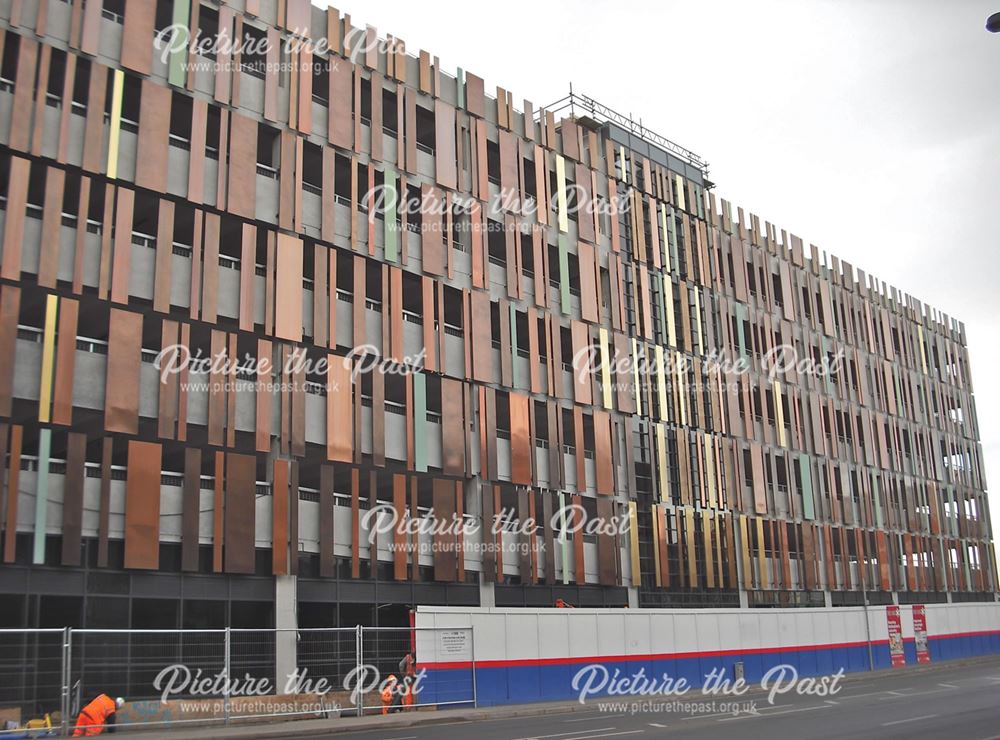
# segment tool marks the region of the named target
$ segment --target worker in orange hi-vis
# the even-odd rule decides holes
[[[73,736],[89,736],[98,735],[105,731],[111,733],[115,732],[116,713],[124,704],[123,698],[113,699],[105,694],[101,694],[84,707],[80,712],[77,718]]]
[[[390,674],[383,685],[381,692],[382,715],[388,714],[396,696],[396,692],[398,681],[394,674]]]
[[[403,675],[403,679],[404,692],[402,698],[402,704],[408,709],[413,706],[415,697],[413,688],[416,678],[415,658],[412,652],[408,652],[400,662],[399,667],[400,671]]]
[[[563,598],[558,598],[555,603],[555,608],[575,608],[575,607],[562,599]]]

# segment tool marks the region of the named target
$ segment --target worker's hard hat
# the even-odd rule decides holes
[[[124,703],[124,699],[121,697],[117,697],[115,701],[116,707],[118,710],[122,707]]]

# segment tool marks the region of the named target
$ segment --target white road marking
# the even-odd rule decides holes
[[[937,685],[944,687],[955,689],[959,688],[957,685],[949,683],[940,683]]]
[[[668,726],[662,724],[656,723],[650,723],[649,724],[651,727],[664,728]]]
[[[918,721],[932,718],[940,716],[937,714],[931,714],[916,717],[899,720],[890,722],[882,723],[883,727],[891,726],[906,723]]]
[[[595,738],[600,738],[635,734],[644,732],[644,730],[635,730],[631,731],[626,731],[594,735],[586,735],[573,738],[573,740],[591,740]]]
[[[827,704],[834,705],[838,705],[839,703],[838,701],[830,700],[825,700],[826,705]]]
[[[598,713],[579,718],[562,720],[568,723],[574,722],[591,721],[598,718],[603,719],[627,716],[627,713],[608,714],[602,713]]]
[[[771,717],[793,713],[811,711],[830,708],[830,705],[817,705],[803,708],[790,709],[765,715],[758,713],[748,713],[741,715],[717,720],[717,722],[725,722],[756,717]]]
[[[613,727],[608,727],[606,728],[591,728],[569,732],[544,735],[533,735],[517,739],[520,740],[542,740],[548,738],[556,738],[583,734],[581,733],[602,732],[606,730],[613,730],[617,728]],[[570,740],[577,740],[577,738],[573,738]]]

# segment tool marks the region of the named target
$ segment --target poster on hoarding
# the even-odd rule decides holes
[[[931,661],[929,652],[927,638],[926,614],[924,605],[913,605],[912,612],[916,655],[918,663],[928,663]]]
[[[900,611],[898,606],[887,606],[886,613],[891,661],[892,668],[905,666],[905,657],[902,634],[901,624]]]

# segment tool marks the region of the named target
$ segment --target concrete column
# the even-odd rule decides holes
[[[495,599],[494,583],[485,579],[480,572],[480,581],[479,585],[480,599],[480,607],[485,608],[494,608],[496,604]]]
[[[892,593],[892,602],[895,606],[899,604],[899,599],[898,592],[894,591]]]
[[[275,576],[275,627],[279,630],[276,634],[275,645],[275,656],[277,691],[282,692],[290,677],[297,670],[297,608],[297,578],[293,576]]]
[[[639,609],[639,602],[638,587],[628,587],[628,605],[630,609]]]
[[[832,596],[830,590],[823,590],[824,598],[824,606],[828,608],[832,608]]]

